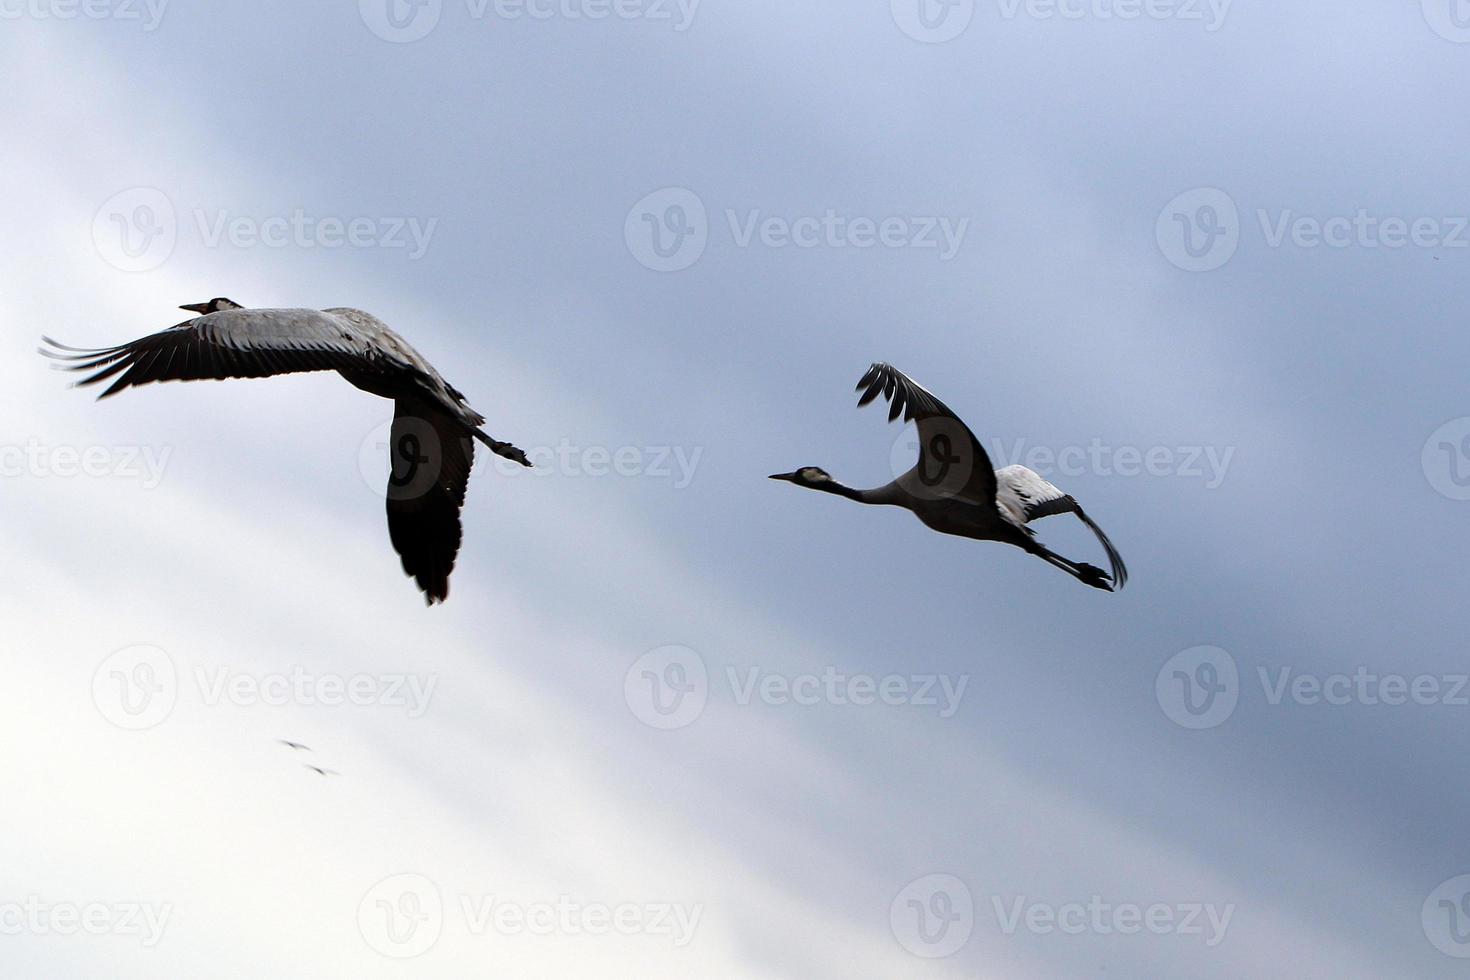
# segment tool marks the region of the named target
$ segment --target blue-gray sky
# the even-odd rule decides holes
[[[1358,5],[1191,0],[866,0],[862,4],[641,0],[366,0],[322,5],[0,1],[6,199],[0,481],[4,648],[0,952],[14,976],[1246,977],[1457,977],[1470,950],[1463,615],[1470,514],[1470,339],[1461,322],[1469,258],[1470,14],[1448,0]],[[178,322],[177,305],[221,294],[258,306],[361,306],[397,327],[488,415],[490,432],[541,454],[534,475],[481,462],[468,491],[465,541],[447,605],[426,610],[390,550],[382,513],[380,444],[390,407],[329,376],[149,387],[97,405],[33,354],[40,335],[102,347]],[[880,358],[903,368],[964,416],[1000,464],[1028,462],[1078,497],[1128,558],[1133,580],[1114,596],[1088,589],[1019,551],[930,534],[911,518],[768,482],[765,475],[813,463],[860,487],[888,481],[912,445],[877,409],[854,412],[853,382]],[[1038,529],[1064,553],[1099,561],[1086,529],[1055,517]]]

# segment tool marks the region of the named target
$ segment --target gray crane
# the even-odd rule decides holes
[[[916,423],[920,443],[918,464],[889,484],[870,490],[859,490],[839,484],[821,467],[811,466],[769,477],[867,504],[898,506],[913,512],[924,525],[942,533],[1014,545],[1051,563],[1089,586],[1108,591],[1124,587],[1128,569],[1111,541],[1074,499],[1025,466],[1013,465],[995,471],[984,449],[962,420],[928,391],[888,364],[874,363],[858,383],[859,407],[866,406],[881,394],[890,402],[889,422],[900,417]],[[1073,512],[1097,536],[1111,563],[1111,575],[1092,565],[1063,558],[1037,541],[1029,523],[1044,516]]]
[[[531,466],[524,453],[513,445],[493,439],[480,428],[485,421],[424,357],[379,319],[358,309],[250,309],[223,297],[179,307],[199,315],[166,329],[119,346],[95,350],[68,347],[46,337],[41,353],[65,363],[67,370],[94,372],[76,383],[85,387],[115,378],[98,400],[127,388],[162,381],[261,377],[333,369],[354,386],[395,402],[390,444],[391,470],[387,493],[389,536],[407,574],[413,577],[430,605],[448,598],[448,581],[463,537],[460,517],[477,439],[497,455]]]

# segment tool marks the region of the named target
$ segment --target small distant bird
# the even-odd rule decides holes
[[[485,421],[424,357],[379,319],[358,309],[249,309],[221,296],[208,302],[181,306],[199,316],[123,345],[95,350],[68,347],[46,337],[41,354],[68,362],[67,370],[94,372],[77,383],[85,386],[116,378],[98,398],[106,398],[126,388],[161,381],[258,377],[333,369],[354,386],[395,402],[390,449],[392,468],[386,495],[390,538],[406,573],[414,578],[429,605],[444,601],[462,537],[460,516],[477,439],[496,454],[530,467],[523,450],[490,437],[480,427]]]
[[[296,742],[284,739],[279,739],[278,742],[283,745],[293,750],[303,750],[310,751],[309,746]]]
[[[309,769],[322,776],[337,775],[341,775],[337,771],[309,764],[303,763],[304,767]]]
[[[838,484],[823,468],[812,466],[769,477],[868,504],[900,506],[911,511],[927,526],[942,533],[1011,544],[1041,558],[1094,588],[1110,591],[1125,585],[1127,569],[1113,544],[1074,499],[1025,466],[1014,465],[995,471],[983,447],[963,422],[928,391],[888,364],[874,363],[858,383],[859,407],[867,405],[881,394],[890,402],[889,420],[916,421],[920,445],[918,463],[893,482],[872,490],[858,490]],[[1037,542],[1029,521],[1060,513],[1073,513],[1096,534],[1111,563],[1112,576],[1093,565],[1068,560]]]

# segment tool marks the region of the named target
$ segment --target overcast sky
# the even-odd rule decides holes
[[[0,0],[5,256],[0,276],[0,598],[6,683],[0,686],[0,955],[7,975],[60,977],[1322,977],[1459,977],[1470,950],[1465,594],[1470,536],[1470,345],[1462,298],[1470,262],[1470,14],[1448,0],[1278,4],[1197,0],[702,0],[339,0],[330,4]],[[467,493],[464,545],[447,604],[427,609],[390,548],[381,504],[388,405],[328,375],[147,387],[99,404],[34,354],[42,333],[79,346],[110,346],[180,321],[177,305],[222,294],[252,306],[361,306],[396,327],[540,466],[520,473],[481,459]],[[1090,589],[1018,550],[933,535],[911,518],[764,479],[809,464],[856,486],[881,485],[912,462],[912,434],[855,405],[852,385],[874,359],[895,363],[964,416],[998,465],[1029,464],[1079,498],[1128,559],[1132,580],[1118,595]],[[1086,528],[1063,516],[1039,524],[1041,538],[1072,558],[1103,563]]]

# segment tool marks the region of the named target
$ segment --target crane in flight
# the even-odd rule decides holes
[[[391,468],[386,503],[390,539],[406,574],[413,577],[430,605],[448,598],[448,581],[463,537],[460,517],[477,439],[498,455],[530,467],[526,454],[512,444],[493,439],[480,427],[485,421],[430,363],[381,320],[358,309],[250,309],[223,297],[179,308],[198,315],[176,325],[119,346],[93,350],[69,347],[45,337],[42,352],[72,371],[93,372],[76,383],[84,387],[113,379],[98,400],[127,388],[162,381],[261,377],[333,369],[358,389],[395,401],[390,441]]]
[[[882,394],[889,402],[889,420],[915,421],[919,438],[919,458],[915,466],[887,485],[866,491],[843,486],[820,467],[812,466],[769,477],[867,504],[898,506],[913,512],[925,526],[943,533],[1013,545],[1039,557],[1090,586],[1111,592],[1124,586],[1128,572],[1118,551],[1100,527],[1085,513],[1076,500],[1025,466],[1011,465],[995,471],[983,447],[962,420],[931,393],[888,364],[875,362],[858,382],[859,407],[865,406]],[[1038,542],[1029,522],[1062,513],[1074,513],[1098,538],[1111,563],[1111,575],[1092,565],[1067,559]]]

